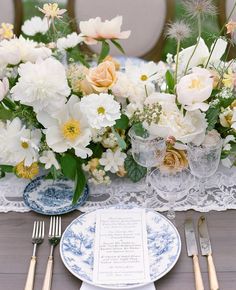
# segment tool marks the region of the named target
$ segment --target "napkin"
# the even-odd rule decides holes
[[[81,286],[80,290],[107,290],[107,289],[99,287],[93,286],[84,282],[83,282]],[[142,287],[134,288],[131,289],[133,290],[155,290],[155,288],[154,283],[151,283]]]

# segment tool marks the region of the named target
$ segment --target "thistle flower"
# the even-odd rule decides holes
[[[207,15],[215,15],[217,12],[215,5],[214,5],[212,0],[183,0],[183,4],[189,17],[195,18],[196,17]]]
[[[183,40],[184,39],[189,37],[191,31],[189,25],[185,23],[185,22],[181,20],[182,21],[177,21],[168,25],[167,32],[167,37],[173,38],[174,39],[178,42]]]
[[[38,10],[42,12],[48,19],[52,19],[53,22],[54,18],[58,18],[59,19],[63,17],[61,15],[65,13],[68,10],[64,9],[61,9],[59,8],[57,3],[47,3],[43,5],[43,8],[38,7]]]

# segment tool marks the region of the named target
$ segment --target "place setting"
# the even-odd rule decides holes
[[[236,49],[236,0],[219,1],[207,0],[151,0],[144,6],[141,0],[112,1],[72,0],[45,1],[41,0],[1,0],[0,5],[0,270],[0,288],[32,290],[129,290],[172,290],[176,289],[197,290],[235,290],[236,280],[235,253],[236,183]]]

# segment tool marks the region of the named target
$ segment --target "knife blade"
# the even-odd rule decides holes
[[[185,222],[185,233],[187,249],[188,256],[191,256],[193,259],[193,265],[195,280],[195,289],[198,290],[204,290],[203,282],[200,267],[198,257],[198,251],[195,234],[192,220],[191,219],[187,219]]]
[[[212,255],[212,250],[208,228],[206,218],[203,216],[201,216],[198,221],[198,229],[200,246],[202,255],[205,256],[207,256],[208,266],[209,279],[210,285],[210,289],[213,290],[219,290],[218,280],[217,278],[216,271]]]

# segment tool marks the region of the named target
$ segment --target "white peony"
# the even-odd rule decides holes
[[[9,90],[9,82],[7,78],[3,78],[2,82],[1,80],[0,83],[0,101],[4,100],[3,99],[7,94]]]
[[[73,32],[65,37],[59,38],[57,41],[56,45],[59,50],[64,50],[75,47],[76,46],[81,42],[83,41],[83,38],[80,36],[75,32]]]
[[[72,96],[68,102],[68,103],[63,106],[60,111],[52,115],[42,111],[37,114],[37,119],[46,129],[44,132],[46,136],[46,141],[49,147],[54,151],[60,153],[66,152],[69,149],[74,149],[76,156],[83,158],[91,155],[92,151],[88,148],[85,147],[90,143],[92,134],[85,116],[81,111],[78,97]]]
[[[21,28],[24,34],[28,35],[29,36],[33,36],[37,34],[38,33],[44,34],[49,30],[50,26],[50,24],[46,18],[43,18],[43,19],[37,16],[35,16],[30,19],[31,20],[26,20],[22,26]]]
[[[59,109],[62,105],[66,103],[66,97],[68,97],[70,93],[70,89],[67,82],[66,74],[64,66],[60,62],[53,58],[49,58],[45,60],[38,60],[35,64],[29,63],[21,64],[18,69],[20,77],[16,85],[11,89],[12,97],[15,101],[19,101],[23,104],[27,105],[32,106],[35,112],[39,112],[41,110],[45,110],[49,112],[55,111]]]
[[[205,65],[210,55],[211,51],[212,53],[209,64],[214,64],[215,62],[219,62],[225,51],[227,46],[227,42],[219,37],[216,41],[215,47],[213,51],[212,50],[214,43],[211,47],[210,51],[202,38],[201,37],[197,48],[189,64],[188,69],[190,69],[199,65]],[[194,45],[182,50],[179,54],[179,70],[183,72],[186,68],[188,62],[195,48],[195,45]]]
[[[35,62],[38,58],[45,59],[51,56],[52,52],[49,48],[43,47],[45,46],[40,47],[38,43],[33,41],[33,40],[26,39],[22,36],[18,37],[20,38],[14,38],[10,40],[4,40],[0,42],[0,56],[1,62],[5,64],[16,65],[20,63],[21,62],[25,62],[29,61],[31,62]]]
[[[98,39],[127,39],[130,35],[131,31],[125,31],[121,32],[121,27],[123,19],[122,16],[118,16],[110,20],[107,20],[103,22],[102,22],[100,17],[92,18],[87,21],[80,21],[79,26],[81,33],[80,35],[83,37],[86,44],[96,44]]]
[[[97,94],[93,94],[83,97],[80,104],[82,112],[87,116],[88,120],[89,123],[91,127],[96,129],[100,129],[104,127],[112,126],[114,125],[116,120],[120,118],[121,115],[120,110],[120,104],[116,101],[114,100],[114,96],[104,93],[102,93],[98,95]]]
[[[101,158],[99,161],[99,163],[103,166],[105,171],[109,171],[113,173],[115,173],[119,171],[119,167],[123,166],[124,164],[124,162],[127,156],[125,153],[121,152],[121,151],[119,148],[114,151],[114,152],[110,149],[103,153]]]
[[[23,161],[25,166],[30,166],[34,162],[38,161],[38,156],[39,146],[42,134],[40,130],[38,129],[33,130],[27,129],[22,124],[20,118],[16,118],[11,121],[7,121],[6,125],[0,128],[0,159],[3,164],[15,165]]]
[[[203,111],[207,111],[209,107],[209,104],[204,103],[211,95],[213,88],[213,84],[214,80],[213,80],[212,76],[208,70],[201,68],[196,67],[192,69],[192,73],[182,77],[177,85],[177,98],[179,103],[184,106],[185,110],[192,111],[199,109]]]
[[[175,137],[175,139],[184,143],[192,142],[199,146],[202,143],[204,139],[207,126],[205,115],[198,110],[191,112],[187,112],[185,116],[180,112],[175,102],[175,96],[169,94],[155,93],[145,100],[145,104],[153,104],[157,102],[161,105],[162,109],[159,120],[158,124],[153,124],[153,122],[150,126],[144,122],[144,127],[149,131],[151,135],[164,138],[171,136]]]
[[[42,155],[40,156],[39,161],[45,165],[45,169],[50,169],[53,165],[57,170],[60,169],[60,166],[57,160],[53,151],[47,150],[48,151],[43,151]]]

